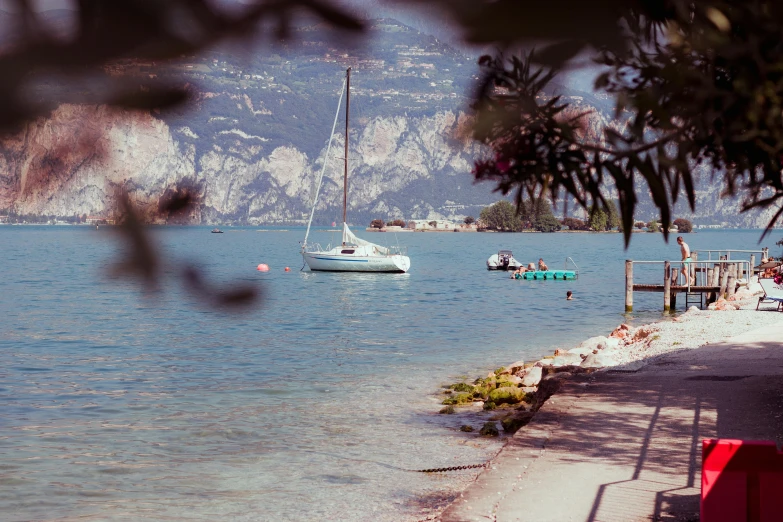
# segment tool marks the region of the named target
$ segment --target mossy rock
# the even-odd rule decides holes
[[[534,415],[532,412],[520,412],[503,419],[501,422],[504,432],[511,434],[515,433],[517,430],[526,425],[531,421]]]
[[[464,404],[472,402],[473,398],[472,393],[456,393],[458,394],[447,397],[441,404],[448,405],[457,405]]]
[[[490,402],[488,401],[484,403],[483,409],[487,411],[495,410],[497,407],[497,406],[494,402]]]
[[[497,376],[504,372],[507,369],[504,367],[500,367],[494,371],[495,375]]]
[[[468,392],[472,393],[474,390],[474,386],[470,384],[462,382],[458,383],[457,383],[450,386],[451,389],[457,392]]]
[[[504,387],[493,390],[488,394],[488,401],[498,404],[516,404],[523,401],[526,396],[526,392],[515,386],[510,386],[508,387]]]
[[[496,388],[509,387],[518,387],[517,383],[514,382],[508,379],[507,376],[503,376],[496,381],[495,386]]]
[[[450,405],[443,408],[439,411],[439,414],[454,414],[455,412],[455,410],[453,406]]]
[[[460,431],[465,432],[473,432],[474,430],[474,428],[472,426],[468,425],[463,425],[460,427]]]
[[[495,422],[490,421],[485,423],[480,430],[479,434],[483,436],[487,436],[498,437],[499,433],[497,426]]]

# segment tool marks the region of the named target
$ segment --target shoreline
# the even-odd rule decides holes
[[[553,354],[532,362],[516,361],[472,382],[481,385],[492,379],[502,382],[505,393],[495,392],[495,397],[507,394],[508,383],[515,383],[524,392],[519,400],[484,410],[486,402],[475,398],[469,402],[454,406],[454,411],[475,428],[465,436],[490,436],[491,430],[485,429],[482,435],[478,427],[486,428],[487,424],[494,423],[498,433],[505,433],[506,438],[503,449],[485,464],[493,469],[498,464],[504,462],[503,453],[511,441],[525,436],[525,426],[534,419],[538,411],[550,397],[556,394],[561,385],[575,375],[599,372],[635,372],[660,357],[717,343],[747,332],[783,321],[783,314],[768,306],[770,314],[763,307],[755,311],[758,298],[762,293],[759,283],[752,282],[737,292],[736,298],[731,301],[720,300],[703,311],[694,306],[670,319],[666,318],[636,327],[622,324],[606,336],[590,337],[575,347],[559,349]],[[417,521],[440,520],[442,514],[452,506],[457,506],[464,493],[475,483],[484,471],[480,470],[471,479],[466,478],[466,487],[452,495],[452,500],[446,504],[422,502],[422,515]],[[468,388],[455,383],[441,397],[452,397],[471,392]]]

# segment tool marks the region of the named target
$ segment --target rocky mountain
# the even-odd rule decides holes
[[[162,196],[185,185],[198,187],[202,200],[191,219],[200,223],[292,224],[305,222],[311,206],[317,177],[326,161],[327,167],[316,216],[316,223],[339,221],[342,213],[342,149],[345,138],[339,123],[330,159],[324,157],[346,66],[353,67],[350,146],[349,221],[363,225],[375,218],[434,219],[478,215],[482,207],[498,199],[490,184],[474,184],[471,167],[482,150],[474,143],[459,138],[467,120],[465,112],[476,77],[476,66],[466,57],[440,41],[393,20],[373,21],[369,45],[346,52],[316,26],[300,28],[297,35],[298,46],[282,46],[252,55],[229,47],[171,64],[145,63],[131,60],[110,66],[107,72],[143,89],[156,82],[187,82],[194,102],[182,109],[153,113],[132,113],[104,107],[66,104],[0,142],[0,212],[61,216],[88,215],[111,216],[118,187],[126,189],[138,206],[153,217]],[[765,224],[763,215],[737,215],[738,202],[721,200],[716,183],[703,183],[699,192],[697,222],[725,221],[734,225],[757,226]],[[568,98],[582,107],[597,108],[587,130],[594,133],[609,116],[610,101],[561,88]],[[641,204],[640,217],[653,213],[648,203]]]

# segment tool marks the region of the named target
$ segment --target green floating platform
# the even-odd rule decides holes
[[[526,280],[575,280],[577,276],[575,271],[561,270],[551,270],[547,271],[542,271],[526,272],[522,274],[522,278]]]

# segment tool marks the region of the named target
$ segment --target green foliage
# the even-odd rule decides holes
[[[470,225],[476,222],[475,218],[472,216],[468,216],[464,218],[464,222],[466,225]]]
[[[393,226],[406,227],[407,225],[405,221],[401,219],[396,219],[385,224],[388,226]]]
[[[660,232],[661,230],[660,226],[657,220],[653,220],[648,223],[647,224],[647,228],[648,228],[650,232]]]
[[[622,228],[622,222],[621,217],[614,202],[610,200],[611,201],[607,201],[607,221],[606,230],[613,230],[616,228]]]
[[[690,220],[683,218],[678,218],[673,221],[673,225],[678,226],[678,233],[688,233],[692,232],[693,228],[693,224]]]
[[[375,219],[370,223],[370,227],[380,229],[384,227],[384,221],[381,219]]]
[[[561,229],[560,223],[554,215],[550,203],[544,198],[539,198],[527,206],[532,209],[532,215],[528,217],[532,223],[532,228],[541,232],[555,232]]]
[[[480,219],[484,226],[489,229],[503,231],[518,231],[522,229],[522,223],[513,204],[506,200],[502,200],[483,209],[480,214]]]
[[[597,208],[591,213],[589,221],[589,226],[591,230],[596,231],[602,231],[606,230],[608,221],[608,217],[606,213],[601,208]]]
[[[550,213],[550,214],[542,216],[537,220],[535,225],[535,229],[541,232],[554,232],[559,231],[561,227],[560,223],[554,215]]]

